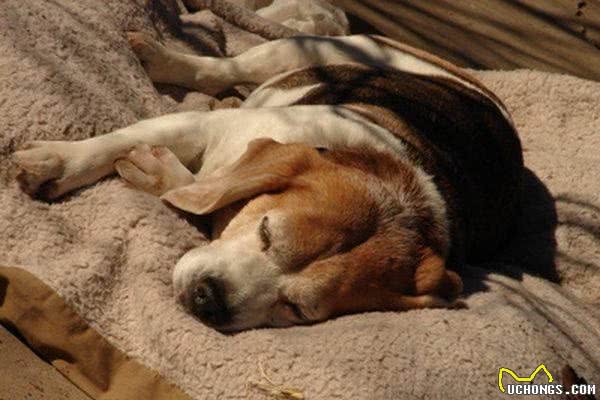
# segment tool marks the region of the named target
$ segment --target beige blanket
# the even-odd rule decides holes
[[[43,279],[112,343],[132,357],[153,368],[197,399],[261,398],[263,391],[249,383],[262,380],[259,364],[275,382],[300,389],[306,399],[498,398],[498,368],[505,367],[527,376],[542,362],[560,383],[562,367],[568,364],[590,383],[600,384],[600,274],[600,84],[572,77],[523,70],[514,72],[472,72],[505,101],[521,134],[527,166],[534,172],[527,177],[526,216],[501,261],[488,266],[465,267],[468,310],[425,310],[400,313],[372,313],[343,317],[313,326],[282,329],[260,329],[226,336],[202,325],[177,306],[172,296],[171,269],[185,251],[204,242],[203,234],[156,199],[128,187],[114,177],[79,191],[53,204],[32,200],[15,186],[8,157],[15,148],[29,139],[80,139],[104,133],[146,117],[159,115],[178,108],[209,107],[205,95],[176,91],[168,95],[158,94],[127,45],[124,30],[143,30],[171,38],[164,22],[153,21],[148,10],[133,1],[5,0],[0,8],[0,178],[0,264],[20,266]],[[262,40],[250,34],[235,42],[235,29],[205,14],[190,32],[191,48],[210,52],[213,45],[225,55]],[[563,279],[560,286],[526,271],[552,276],[554,270]]]

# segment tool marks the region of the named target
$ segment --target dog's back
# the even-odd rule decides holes
[[[408,63],[396,63],[392,55],[374,65],[350,62],[302,68],[276,77],[258,89],[249,99],[245,107],[318,104],[342,105],[393,133],[406,147],[410,158],[432,176],[446,203],[451,229],[450,263],[458,265],[465,260],[472,262],[480,261],[494,252],[507,237],[517,214],[523,162],[520,141],[508,113],[499,99],[480,83],[448,63],[433,56],[383,38],[370,37],[387,51],[413,56],[426,65],[445,71],[448,75],[421,73],[423,66],[416,67]]]

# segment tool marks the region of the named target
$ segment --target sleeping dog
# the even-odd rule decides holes
[[[171,206],[192,214],[212,216],[212,241],[183,255],[173,272],[174,295],[194,316],[217,329],[230,331],[262,326],[281,326],[310,323],[343,314],[373,310],[402,310],[431,307],[452,307],[462,290],[462,281],[456,272],[464,262],[477,262],[490,256],[506,238],[516,217],[523,164],[519,139],[504,104],[484,86],[454,66],[427,53],[379,36],[297,37],[264,43],[232,58],[200,57],[174,52],[142,34],[131,33],[128,39],[152,80],[216,94],[239,83],[259,84],[239,109],[179,113],[146,120],[105,135],[75,142],[35,141],[14,154],[23,191],[52,200],[116,172],[137,189],[156,195]]]

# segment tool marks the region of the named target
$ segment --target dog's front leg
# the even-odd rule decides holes
[[[145,144],[135,146],[126,157],[116,160],[114,165],[119,175],[126,181],[136,188],[156,196],[160,196],[170,190],[191,184],[195,181],[195,177],[189,169],[184,166],[175,154],[165,146],[151,146]]]
[[[74,189],[91,184],[115,171],[114,163],[118,159],[128,157],[133,147],[141,145],[163,146],[169,149],[183,165],[188,166],[201,156],[208,142],[207,136],[200,133],[211,113],[187,113],[173,114],[142,121],[112,133],[80,141],[35,141],[27,143],[13,155],[20,172],[17,178],[22,189],[29,194],[48,199],[54,199]]]

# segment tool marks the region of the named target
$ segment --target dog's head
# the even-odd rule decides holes
[[[394,310],[447,305],[462,289],[460,278],[454,272],[446,270],[444,260],[448,245],[447,223],[442,199],[426,175],[384,153],[365,154],[350,150],[335,150],[324,152],[303,144],[281,144],[269,139],[252,141],[238,161],[191,185],[165,193],[163,200],[178,208],[196,214],[221,213],[230,212],[232,216],[217,238],[207,245],[190,251],[176,265],[174,273],[174,290],[185,306],[201,320],[221,330],[237,330],[260,326],[282,326],[314,322],[341,314],[372,310]]]

